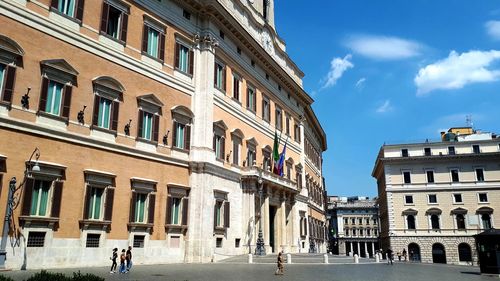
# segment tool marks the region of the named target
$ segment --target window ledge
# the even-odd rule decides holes
[[[154,224],[150,223],[145,223],[129,222],[127,225],[128,229],[130,232],[135,231],[140,231],[149,232],[151,235],[152,233]]]
[[[119,40],[101,32],[99,36],[99,41],[105,45],[109,46],[122,52],[124,52],[125,48],[125,42],[123,42]]]
[[[82,219],[84,220],[79,220],[79,224],[81,229],[86,230],[90,228],[94,229],[96,228],[103,231],[109,232],[111,227],[111,221],[98,220]]]
[[[141,61],[145,62],[147,64],[159,69],[162,69],[163,65],[164,62],[158,58],[156,58],[150,55],[145,52],[142,52],[141,55]]]
[[[491,203],[489,202],[478,202],[478,204],[482,204],[487,205]]]
[[[49,18],[53,20],[58,23],[75,30],[78,32],[82,23],[81,21],[73,17],[71,17],[67,15],[52,7],[49,14]]]
[[[224,235],[226,232],[226,228],[224,227],[215,227],[214,230],[214,234],[219,235]]]
[[[59,226],[59,218],[49,217],[26,216],[21,216],[19,217],[20,225],[23,227],[29,227],[34,226],[50,228],[56,231]]]
[[[165,225],[165,229],[168,235],[169,234],[175,233],[185,235],[188,229],[188,226],[186,225],[181,225],[167,224]]]
[[[2,100],[0,100],[0,107],[4,108],[8,111],[10,111],[12,107],[12,103],[11,102],[7,102]],[[1,108],[0,111],[2,110]]]

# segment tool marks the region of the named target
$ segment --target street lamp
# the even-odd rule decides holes
[[[261,216],[262,210],[261,212],[262,206],[262,200],[263,188],[262,171],[261,173],[260,171],[258,180],[259,188],[258,193],[259,191],[259,231],[257,240],[256,244],[255,255],[263,256],[266,255],[265,249],[265,245],[262,230],[262,214]]]
[[[16,188],[17,181],[16,176],[12,177],[9,183],[9,187],[8,194],[6,210],[2,234],[2,238],[0,246],[0,269],[5,269],[6,253],[7,255],[6,249],[8,234],[10,230],[10,224],[14,211],[17,207],[19,203],[20,199],[15,197],[16,192],[23,187],[28,176],[32,176],[32,172],[39,172],[40,168],[38,164],[38,160],[40,156],[40,152],[38,148],[35,148],[30,157],[28,163],[24,172],[24,177],[22,182]],[[35,155],[35,163],[32,165],[31,161]]]

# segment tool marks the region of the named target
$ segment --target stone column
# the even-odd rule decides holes
[[[264,203],[263,208],[264,208],[263,217],[263,231],[264,239],[266,250],[266,254],[267,254],[271,253],[270,248],[270,230],[269,211],[270,213],[269,206],[269,198],[271,194],[270,193],[269,187],[266,187],[263,194]]]
[[[298,233],[298,230],[300,230],[300,218],[298,214],[298,213],[294,196],[292,196],[291,199],[291,211],[290,215],[291,231],[292,235],[291,236],[290,246],[291,246],[290,252],[294,253],[298,252],[299,248],[298,249],[298,244],[300,233]]]
[[[357,252],[358,256],[361,256],[360,245],[361,242],[356,242],[357,244]]]
[[[373,242],[371,242],[372,254],[374,257],[375,253],[375,243]]]
[[[283,193],[280,198],[280,218],[281,216],[280,222],[281,220],[280,227],[280,233],[281,239],[280,238],[281,246],[281,247],[285,252],[289,249],[286,249],[287,241],[286,221],[286,195],[287,194]]]
[[[369,242],[364,242],[365,246],[365,250],[366,258],[369,258],[368,243]]]

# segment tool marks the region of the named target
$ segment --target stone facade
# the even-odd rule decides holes
[[[476,131],[469,127],[451,129],[442,133],[441,141],[426,141],[421,143],[386,145],[382,147],[376,161],[372,175],[377,179],[379,198],[381,229],[381,243],[384,250],[390,247],[396,252],[406,249],[409,254],[414,253],[413,261],[460,264],[471,264],[478,260],[473,235],[494,227],[500,223],[494,202],[500,201],[500,170],[498,164],[500,157],[500,140],[495,134]]]
[[[0,2],[0,46],[0,186],[6,191],[12,178],[17,177],[15,198],[19,203],[12,216],[6,268],[49,268],[53,267],[96,266],[108,263],[112,248],[134,246],[134,263],[143,264],[216,261],[231,256],[255,252],[257,236],[261,225],[267,252],[308,252],[312,241],[316,251],[326,251],[325,242],[324,187],[321,164],[322,152],[326,150],[326,136],[311,107],[313,101],[302,87],[303,74],[285,52],[285,44],[276,32],[274,24],[274,1],[147,1],[14,0]],[[287,146],[283,176],[272,173],[271,153],[275,134],[280,130],[279,153]],[[8,192],[1,192],[0,213],[5,213]]]

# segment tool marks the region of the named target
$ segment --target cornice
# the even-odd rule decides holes
[[[189,164],[189,168],[192,173],[205,174],[209,174],[217,177],[236,182],[241,182],[241,175],[238,173],[208,162],[201,162],[191,161]]]
[[[447,154],[439,155],[422,156],[400,157],[387,157],[379,158],[380,161],[385,163],[388,162],[402,162],[400,163],[408,162],[431,161],[439,161],[462,160],[475,160],[479,159],[484,160],[496,160],[500,159],[500,152],[482,152],[480,153],[475,153],[457,154],[451,155]]]

